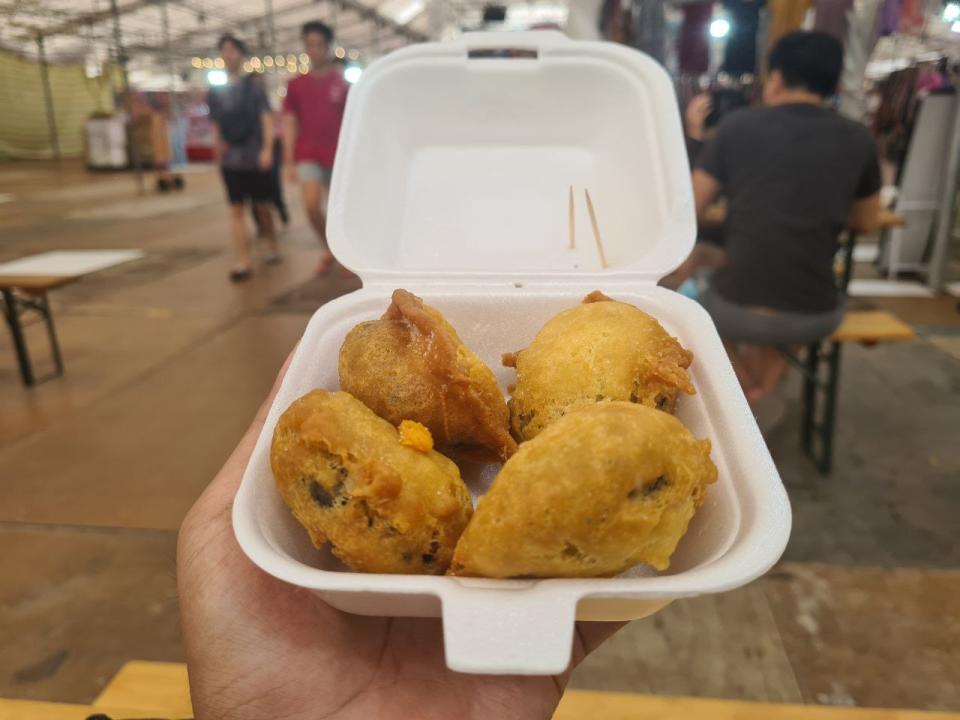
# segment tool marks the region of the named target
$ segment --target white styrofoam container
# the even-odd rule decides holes
[[[416,45],[375,62],[351,92],[342,131],[330,201],[328,233],[335,256],[363,278],[364,288],[322,306],[311,319],[270,412],[235,501],[233,523],[239,544],[256,565],[284,581],[316,591],[327,602],[344,611],[368,615],[443,617],[446,665],[461,672],[547,674],[564,671],[571,656],[574,620],[630,620],[650,615],[676,598],[731,589],[762,575],[781,555],[792,522],[787,496],[709,316],[695,302],[654,285],[689,253],[696,231],[687,161],[674,94],[665,72],[648,57],[617,45],[569,41],[559,33],[468,34],[450,43]],[[496,373],[502,387],[513,380],[513,371],[500,367],[500,354],[525,347],[546,321],[596,288],[656,316],[696,357],[691,370],[697,396],[682,398],[677,415],[696,437],[710,437],[719,475],[665,573],[638,568],[613,579],[500,580],[350,573],[327,552],[316,551],[277,493],[269,463],[270,442],[277,418],[293,400],[314,388],[338,389],[337,356],[344,337],[355,324],[381,316],[395,287],[408,288],[442,311],[466,342]],[[582,199],[582,188],[588,188],[595,202],[610,268],[601,270]],[[570,184],[578,189],[577,249],[567,249],[567,197]],[[488,486],[498,468],[490,464],[463,472],[475,496]],[[522,58],[476,57],[483,48],[526,50]]]

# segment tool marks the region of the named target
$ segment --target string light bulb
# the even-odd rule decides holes
[[[723,18],[717,18],[710,23],[709,30],[711,36],[719,39],[727,36],[730,31],[730,25],[729,21]]]

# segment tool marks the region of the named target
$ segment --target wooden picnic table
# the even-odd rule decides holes
[[[113,249],[109,250],[58,250],[26,256],[0,265],[0,296],[3,302],[0,308],[10,330],[24,386],[32,386],[41,381],[62,375],[64,370],[48,295],[50,291],[73,283],[88,275],[110,267],[143,257],[143,251],[134,249]],[[45,321],[56,371],[42,378],[37,378],[33,370],[24,334],[23,315],[29,311],[37,312]]]
[[[64,368],[47,293],[51,290],[73,283],[80,279],[81,275],[0,275],[0,295],[3,301],[1,309],[10,331],[23,383],[27,386],[32,386],[41,381],[63,375]],[[55,368],[54,373],[38,379],[33,370],[23,329],[22,316],[31,309],[41,315],[46,326]]]

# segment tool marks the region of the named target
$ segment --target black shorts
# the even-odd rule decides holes
[[[241,170],[221,168],[221,172],[226,189],[230,205],[238,205],[243,204],[249,199],[255,202],[270,202],[273,193],[271,177],[269,171],[253,170]]]

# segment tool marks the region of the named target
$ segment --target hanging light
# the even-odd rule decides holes
[[[202,64],[204,68],[211,69],[214,67],[214,63],[212,59],[208,57],[208,58],[203,59]]]
[[[258,57],[255,57],[251,58],[250,63],[255,69],[259,69],[262,67],[262,63]]]
[[[219,69],[225,68],[224,67],[224,62],[222,58],[219,57],[214,60],[214,66]]]
[[[334,53],[337,58],[342,59],[346,56],[346,52],[344,48],[342,47],[337,47]]]
[[[279,66],[284,64],[285,60],[283,55],[277,55],[275,58],[275,63],[278,67]]]
[[[249,62],[244,62],[243,67],[244,72],[246,73],[250,73],[254,70],[253,69],[252,63],[248,61]]]
[[[297,60],[297,56],[294,54],[290,54],[286,56],[286,61],[288,65],[292,64],[296,64]]]
[[[300,74],[306,74],[310,71],[307,65],[301,65],[299,69]]]
[[[269,56],[265,56],[263,59],[263,63],[267,68],[271,68],[274,64],[273,57]]]
[[[343,76],[348,83],[353,84],[359,81],[363,73],[363,69],[357,65],[348,65],[344,70]]]
[[[731,27],[729,21],[723,18],[716,18],[710,24],[709,29],[710,35],[714,38],[721,38],[725,37],[729,34]]]
[[[199,69],[203,67],[203,62],[202,58],[198,57],[193,57],[191,61],[192,67]]]
[[[308,64],[309,62],[309,56],[305,53],[301,53],[299,57],[300,63],[304,65]]]
[[[360,54],[358,50],[354,49],[350,49],[352,50],[349,50],[348,55],[349,59],[354,60],[360,59],[359,58]]]
[[[226,72],[222,70],[218,70],[210,70],[207,74],[207,80],[210,85],[215,86],[225,86],[228,82],[228,77]]]
[[[944,21],[949,22],[954,22],[960,19],[960,4],[951,2],[944,7],[942,15]]]

